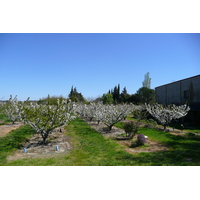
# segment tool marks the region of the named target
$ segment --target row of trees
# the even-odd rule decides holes
[[[151,117],[159,123],[163,125],[164,129],[165,130],[167,126],[172,120],[176,120],[181,118],[187,115],[188,111],[190,110],[189,106],[185,105],[177,106],[174,105],[164,106],[160,104],[146,104],[142,105],[126,104],[116,104],[118,105],[113,104],[91,103],[89,104],[77,104],[76,109],[76,114],[77,112],[80,117],[88,118],[91,122],[95,118],[98,122],[102,121],[111,130],[113,125],[120,121],[124,120],[128,114],[133,114],[133,117],[140,121],[143,119],[147,119],[147,116]]]
[[[48,136],[54,129],[66,124],[72,120],[76,118],[74,114],[75,108],[75,104],[69,100],[67,100],[57,99],[57,103],[53,105],[47,102],[44,103],[30,102],[28,98],[25,102],[18,102],[17,97],[13,98],[12,99],[12,95],[9,100],[5,103],[1,104],[1,109],[7,116],[12,122],[14,125],[15,121],[21,121],[31,126],[36,132],[37,133],[41,135],[43,139],[43,143],[44,145],[47,141]]]
[[[98,125],[100,121],[102,122],[111,130],[113,126],[114,125],[118,122],[124,120],[128,114],[129,114],[133,111],[134,107],[134,105],[132,104],[116,104],[118,105],[110,104],[106,104],[108,105],[103,104],[100,102],[96,103],[84,104],[77,104],[76,108],[76,112],[79,116],[83,118],[87,118],[91,121],[94,119],[98,121]]]
[[[146,103],[151,104],[155,103],[155,92],[153,89],[145,88],[147,87],[142,87],[138,90],[137,90],[136,94],[131,94],[133,95],[128,94],[128,93],[125,86],[120,94],[118,91],[120,91],[117,89],[116,91],[115,87],[116,88],[119,88],[119,84],[118,87],[116,86],[114,87],[114,90],[109,90],[109,92],[104,94],[103,95],[101,99],[104,104],[110,104],[115,103],[113,104],[124,103],[142,104]]]
[[[102,102],[85,104],[86,103],[77,103],[73,102],[69,99],[57,99],[57,103],[51,104],[51,100],[42,103],[30,102],[28,98],[25,102],[18,102],[17,97],[13,98],[11,96],[9,100],[1,105],[2,110],[13,123],[18,120],[30,125],[36,132],[42,136],[44,145],[47,141],[48,135],[56,128],[66,124],[78,116],[91,119],[90,120],[96,119],[99,122],[103,122],[111,130],[114,124],[125,119],[127,115],[133,113],[136,118],[140,120],[145,116],[147,112],[166,129],[166,127],[172,120],[181,118],[187,115],[187,114],[190,109],[187,105],[178,106],[172,105],[165,107],[163,105],[157,104],[133,105],[135,104],[103,104]]]

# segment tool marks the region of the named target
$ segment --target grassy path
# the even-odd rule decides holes
[[[144,165],[151,166],[167,165],[171,166],[190,165],[200,165],[200,160],[199,156],[200,150],[200,138],[184,138],[180,136],[175,136],[168,133],[160,132],[152,129],[144,128],[140,129],[139,133],[143,133],[150,138],[164,143],[170,147],[170,151],[164,152],[141,153],[135,154],[130,154],[124,151],[122,147],[113,140],[106,138],[101,135],[95,130],[91,128],[88,124],[81,119],[78,118],[73,121],[70,124],[66,129],[66,134],[70,139],[73,149],[69,153],[61,155],[57,155],[53,157],[49,158],[25,159],[18,160],[9,162],[5,162],[5,155],[1,164],[5,165],[30,166],[98,166],[140,166]]]

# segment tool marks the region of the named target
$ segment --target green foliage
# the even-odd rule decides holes
[[[77,118],[73,121],[70,124],[66,129],[66,135],[70,138],[70,142],[73,146],[72,150],[66,154],[62,155],[57,155],[50,158],[25,159],[8,162],[5,162],[4,165],[13,165],[17,166],[21,165],[28,166],[44,166],[48,165],[55,166],[187,166],[200,166],[200,160],[199,156],[200,150],[200,137],[196,136],[195,138],[189,138],[181,136],[176,136],[165,132],[147,128],[142,128],[137,132],[148,136],[149,139],[160,142],[164,145],[170,149],[164,152],[164,151],[157,152],[145,153],[130,154],[126,152],[113,140],[105,138],[96,131],[90,127],[87,123],[82,120]],[[6,154],[0,154],[0,159],[5,161]],[[122,121],[116,124],[122,126]]]
[[[27,166],[29,165],[34,166],[38,165],[43,166],[49,165],[62,166],[115,166],[132,165],[132,160],[134,160],[134,156],[127,153],[122,150],[123,148],[114,141],[110,139],[104,137],[95,130],[91,128],[88,124],[80,119],[78,118],[73,121],[66,128],[66,133],[69,138],[71,138],[70,141],[73,145],[73,149],[65,155],[57,155],[50,158],[25,159],[21,160],[11,161],[5,165],[23,165]],[[126,159],[129,158],[130,160]]]
[[[114,102],[113,95],[109,93],[105,94],[103,94],[102,98],[103,104],[112,104]]]
[[[57,103],[57,99],[59,99],[61,101],[65,99],[66,98],[64,98],[61,96],[52,96],[52,98],[49,94],[48,97],[43,98],[38,101],[38,102],[36,103],[41,104],[56,105]]]
[[[21,148],[26,140],[28,138],[33,134],[36,132],[29,126],[24,126],[12,131],[4,137],[1,137],[0,140],[0,165],[4,164],[6,161],[6,156],[10,153],[11,153],[15,150]]]
[[[0,125],[3,125],[8,123],[11,122],[8,117],[4,114],[0,112]]]
[[[126,101],[126,102],[136,104],[140,104],[141,102],[141,97],[137,94],[131,94],[133,95],[128,95]]]
[[[71,89],[71,90],[68,96],[71,101],[76,102],[86,102],[86,101],[83,96],[82,94],[77,91],[76,87],[74,88],[73,89],[73,85]]]
[[[138,131],[139,129],[139,124],[137,123],[135,123],[131,121],[132,122],[127,122],[123,124],[123,127],[125,131],[126,135],[126,137],[129,137],[129,139],[132,139]]]
[[[137,93],[138,97],[139,98],[141,103],[146,104],[144,103],[150,104],[155,103],[155,90],[147,88],[148,87],[142,87],[137,91],[136,95]]]
[[[150,89],[151,83],[151,78],[149,76],[149,71],[146,75],[145,73],[145,77],[143,83],[142,81],[143,87],[149,88],[147,89]]]

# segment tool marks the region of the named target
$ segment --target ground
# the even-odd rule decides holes
[[[15,124],[10,123],[5,125],[1,125],[0,128],[0,137],[3,137],[11,131],[16,129],[23,125],[21,122],[15,122]]]
[[[14,154],[7,157],[7,160],[14,160],[26,158],[32,158],[45,157],[49,157],[54,156],[54,155],[68,152],[72,147],[72,146],[69,141],[70,141],[68,137],[63,134],[64,128],[65,127],[61,127],[61,128],[56,129],[49,135],[48,139],[48,143],[47,145],[43,145],[42,142],[42,137],[38,134],[33,135],[21,149],[17,150]],[[26,153],[24,153],[24,148],[26,148]],[[57,145],[59,150],[56,150],[56,147]]]
[[[66,135],[63,134],[64,130],[64,126],[53,131],[49,136],[47,145],[42,145],[41,143],[42,139],[40,135],[38,134],[33,135],[21,149],[17,150],[14,154],[9,156],[7,159],[9,160],[13,160],[34,157],[32,158],[41,157],[49,157],[53,156],[57,154],[65,153],[69,152],[70,149],[72,149],[72,146],[69,139]],[[125,149],[124,150],[130,153],[135,154],[141,152],[167,151],[168,149],[167,147],[160,143],[152,140],[148,138],[146,143],[145,148],[138,147],[134,148],[130,148],[131,142],[132,141],[126,140],[119,140],[121,139],[116,140],[119,144],[125,147]],[[105,137],[110,137],[115,139],[119,137],[123,132],[124,134],[124,130],[116,127],[113,127],[111,131],[109,131],[106,127],[104,123],[100,122],[100,124],[99,124],[95,121],[90,122],[89,120],[85,120],[89,125],[100,133]],[[19,122],[15,123],[17,124],[11,125],[13,124],[1,125],[0,128],[1,126],[0,133],[0,137],[4,136],[12,130],[19,128],[19,127],[23,125]],[[59,149],[57,152],[56,147],[57,145]],[[26,148],[26,153],[24,153],[24,148]],[[175,134],[177,133],[173,133],[171,134]]]
[[[153,141],[148,138],[146,141],[146,147],[144,148],[138,147],[134,148],[130,148],[131,144],[131,141],[127,140],[123,140],[123,139],[116,140],[119,144],[125,147],[125,151],[126,151],[133,154],[141,152],[148,152],[163,151],[167,151],[168,149],[167,147],[160,143],[155,141]],[[112,130],[110,131],[105,127],[104,123],[100,122],[100,124],[94,121],[90,122],[89,120],[85,120],[88,124],[100,133],[106,137],[110,137],[115,138],[125,132],[124,130],[116,127],[112,127]]]

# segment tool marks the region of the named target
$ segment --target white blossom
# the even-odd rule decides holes
[[[75,108],[75,104],[71,102],[64,100],[59,100],[59,98],[56,105],[50,105],[46,104],[46,105],[34,103],[36,104],[33,104],[28,102],[23,106],[23,110],[21,114],[21,118],[22,118],[25,124],[29,124],[37,133],[41,134],[41,135],[43,139],[43,143],[46,143],[46,140],[48,136],[54,129],[63,125],[76,118],[74,114],[73,115]]]
[[[164,129],[166,129],[166,127],[172,120],[181,118],[187,115],[187,114],[190,109],[186,104],[179,106],[173,105],[169,105],[165,107],[161,104],[149,105],[145,104],[147,111],[156,119],[164,126]]]
[[[20,114],[22,110],[23,106],[23,102],[19,102],[16,95],[15,98],[12,98],[12,95],[10,95],[10,99],[7,102],[3,103],[2,108],[4,114],[11,120],[13,124],[18,120],[20,120]]]

